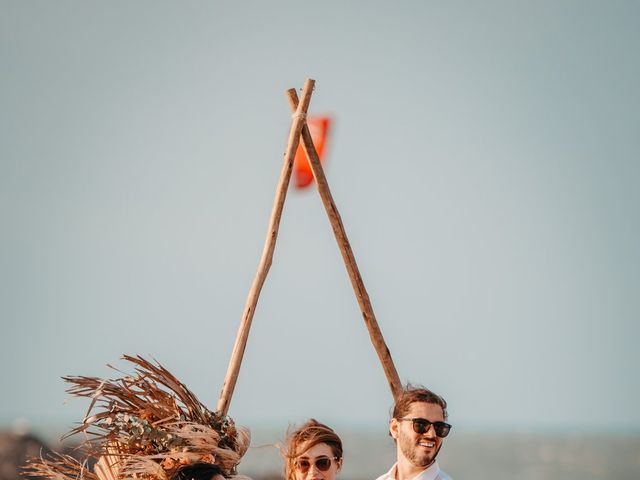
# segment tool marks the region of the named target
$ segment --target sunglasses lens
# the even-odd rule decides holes
[[[443,422],[436,422],[435,424],[434,422],[434,427],[436,434],[438,437],[442,438],[446,437],[449,433],[451,426]]]
[[[315,466],[321,471],[328,471],[331,466],[331,460],[332,459],[324,457],[326,458],[322,458],[316,459]]]
[[[310,462],[307,460],[303,459],[296,461],[296,466],[298,470],[302,473],[306,473],[309,470],[310,466]]]
[[[420,419],[417,419],[413,420],[413,428],[415,432],[419,434],[423,434],[427,432],[431,423],[425,420]]]

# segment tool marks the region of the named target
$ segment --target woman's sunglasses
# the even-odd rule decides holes
[[[296,469],[302,473],[305,473],[311,468],[312,462],[319,471],[325,472],[329,470],[331,466],[333,460],[338,460],[338,457],[331,457],[321,456],[323,457],[318,457],[311,461],[307,458],[302,458],[298,459],[295,463]]]
[[[438,437],[442,438],[446,437],[449,433],[452,426],[447,423],[438,421],[436,422],[432,422],[426,419],[420,418],[408,418],[408,417],[396,419],[402,421],[412,421],[413,431],[418,434],[423,434],[427,432],[431,426],[433,426],[435,433]]]

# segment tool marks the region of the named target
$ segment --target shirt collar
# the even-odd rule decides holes
[[[437,460],[427,468],[413,478],[412,480],[435,480],[438,476],[440,469]],[[392,467],[387,474],[390,480],[396,480],[397,467],[397,463],[392,466]]]

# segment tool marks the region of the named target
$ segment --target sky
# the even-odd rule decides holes
[[[640,3],[627,1],[349,2],[96,2],[0,1],[0,214],[1,426],[20,421],[36,426],[79,422],[88,404],[65,396],[62,375],[115,376],[106,363],[128,370],[119,357],[125,353],[155,358],[183,381],[211,408],[215,408],[246,298],[259,261],[291,121],[284,90],[317,80],[309,113],[332,115],[334,125],[327,149],[326,174],[380,326],[402,380],[428,386],[448,399],[451,423],[462,429],[639,431],[640,427],[639,333],[640,205],[640,55]],[[229,415],[247,426],[283,426],[312,416],[333,425],[376,428],[386,423],[392,400],[317,191],[289,191],[271,269],[259,301]]]

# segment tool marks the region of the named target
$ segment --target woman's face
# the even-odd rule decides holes
[[[335,480],[337,474],[340,470],[342,465],[342,459],[335,459],[331,447],[325,443],[320,443],[310,448],[295,459],[295,480]]]

